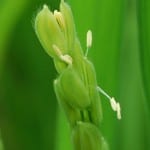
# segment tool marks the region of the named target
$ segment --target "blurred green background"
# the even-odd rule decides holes
[[[88,0],[84,1],[66,0],[71,6],[74,16],[78,35],[84,50],[86,47],[85,37],[88,29],[93,30],[93,45],[88,55],[89,59],[94,63],[97,74],[98,84],[111,95],[115,97],[120,102],[122,110],[122,121],[116,120],[116,114],[112,111],[108,102],[104,96],[101,96],[104,117],[100,128],[102,133],[107,141],[111,150],[150,150],[150,59],[150,0]],[[35,34],[33,26],[35,16],[44,3],[50,6],[51,10],[58,9],[59,5],[59,0],[0,0],[0,150],[71,150],[70,135],[67,123],[63,114],[57,103],[53,88],[53,81],[57,76],[52,60],[44,51],[39,42]]]

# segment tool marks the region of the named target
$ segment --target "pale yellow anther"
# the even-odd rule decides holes
[[[87,48],[90,48],[92,45],[92,31],[90,30],[88,30],[87,35]]]
[[[117,113],[117,117],[120,121],[121,117],[121,111],[120,104],[119,103],[115,101],[114,97],[111,98],[104,90],[99,87],[97,87],[97,90],[107,97],[110,101],[111,106],[114,112],[115,110]]]
[[[92,45],[92,31],[90,30],[88,30],[86,38],[86,42],[87,46],[86,44],[87,48],[86,53],[85,52],[85,57],[87,57],[89,49]]]
[[[121,110],[120,105],[121,104],[117,103],[117,118],[120,119],[121,119]]]
[[[120,119],[121,119],[121,113],[120,104],[119,103],[115,101],[114,97],[113,96],[110,100],[110,103],[113,110],[117,112],[117,118]]]
[[[71,56],[66,54],[67,55],[61,55],[61,57],[60,57],[62,61],[63,61],[69,65],[72,65],[72,57]]]
[[[110,100],[110,103],[113,110],[116,111],[117,109],[117,104],[113,96]]]
[[[65,29],[65,23],[64,18],[61,12],[60,12],[56,10],[54,10],[54,16],[56,19],[61,29]]]
[[[58,47],[58,45],[57,47],[54,43],[52,46],[53,48],[56,53],[56,54],[60,59],[61,60],[69,65],[72,65],[72,61],[73,61],[71,56],[66,54],[64,56],[61,51]]]

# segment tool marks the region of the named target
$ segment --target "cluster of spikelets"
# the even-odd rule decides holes
[[[41,43],[48,55],[52,57],[57,71],[59,75],[57,79],[54,82],[54,87],[56,95],[60,105],[63,109],[70,125],[72,132],[71,134],[74,147],[75,150],[107,150],[108,147],[104,139],[101,134],[99,129],[99,125],[102,119],[102,111],[100,99],[97,86],[96,74],[94,68],[93,64],[88,60],[81,47],[78,39],[76,35],[75,27],[71,10],[69,6],[62,0],[60,4],[60,11],[55,10],[53,14],[45,4],[42,9],[37,15],[35,21],[35,30],[38,37]],[[87,47],[91,46],[91,32],[88,32]]]

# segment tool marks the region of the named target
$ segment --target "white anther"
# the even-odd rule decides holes
[[[88,30],[87,35],[87,48],[90,48],[92,45],[92,31],[90,30]]]
[[[117,117],[120,121],[121,117],[121,111],[120,104],[119,103],[115,101],[114,97],[111,98],[104,90],[99,87],[97,87],[97,90],[104,95],[110,100],[111,108],[112,106],[113,111],[116,111],[117,113]]]
[[[72,57],[71,56],[66,54],[64,56],[62,53],[60,49],[54,44],[52,46],[54,50],[56,53],[56,54],[61,60],[69,65],[72,65]]]
[[[72,57],[69,55],[61,55],[60,57],[62,61],[66,62],[68,65],[72,65]]]
[[[113,110],[117,112],[117,118],[120,119],[121,119],[121,113],[120,104],[119,103],[115,101],[114,97],[113,96],[110,100],[110,103]]]
[[[92,31],[90,30],[88,30],[86,40],[86,42],[87,46],[86,44],[87,48],[86,53],[85,52],[85,57],[87,57],[88,51],[89,49],[92,45]]]
[[[121,108],[119,103],[117,103],[117,117],[120,121],[121,117]]]
[[[110,103],[113,110],[116,111],[117,109],[117,104],[113,96],[110,100]]]

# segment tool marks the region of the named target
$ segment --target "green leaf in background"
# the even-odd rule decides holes
[[[4,72],[0,71],[1,76],[1,80],[0,84],[1,88],[0,95],[0,125],[2,136],[4,146],[5,150],[27,150],[25,149],[32,150],[43,150],[54,149],[55,130],[56,112],[56,102],[52,86],[52,81],[55,76],[55,74],[52,63],[49,60],[46,55],[43,51],[36,38],[32,24],[33,15],[37,10],[40,6],[43,1],[21,1],[7,0],[6,8],[4,12],[0,14],[3,21],[0,28],[1,32],[1,46],[1,58],[5,57],[4,61],[0,65],[3,65],[3,71]],[[48,1],[48,0],[44,3],[54,3],[53,7],[57,7],[57,1]],[[4,5],[0,7],[4,9]]]
[[[122,100],[124,119],[122,120],[122,124],[120,132],[121,136],[120,142],[121,144],[122,149],[135,149],[137,150],[146,149],[147,145],[145,139],[146,138],[145,127],[146,122],[145,117],[143,101],[144,101],[144,96],[141,81],[140,58],[139,60],[138,33],[137,23],[136,12],[136,5],[135,1],[127,1],[126,5],[124,30],[123,39],[123,44],[121,52],[120,69],[120,98],[122,98]]]
[[[7,42],[9,39],[10,35],[12,32],[14,28],[17,23],[17,22],[21,15],[25,10],[27,6],[28,4],[29,6],[29,1],[22,0],[22,1],[5,0],[5,1],[0,2],[1,6],[0,4],[0,15],[1,23],[0,28],[1,26],[0,31],[0,72],[1,72],[4,59],[5,55],[5,50],[7,46]]]
[[[6,1],[0,1],[0,18],[1,22],[0,27],[0,127],[2,128],[3,121],[6,119],[6,120],[8,119],[4,117],[4,113],[3,110],[5,109],[3,104],[4,98],[4,90],[3,86],[5,86],[1,83],[3,83],[2,72],[4,68],[4,65],[6,57],[6,50],[8,47],[8,42],[11,34],[17,23],[17,22],[21,15],[25,10],[25,9],[29,3],[29,1],[22,1],[24,0],[17,2],[19,1],[8,0],[4,0]],[[0,150],[3,150],[3,146],[1,139],[1,135],[0,137]]]
[[[150,96],[150,78],[149,80],[150,72],[150,1],[148,0],[138,0],[138,12],[139,34],[140,50],[141,66],[143,78],[145,91],[147,99],[147,106],[150,113],[150,100],[149,102]]]
[[[137,3],[137,12],[139,35],[140,54],[141,72],[142,70],[143,84],[145,97],[146,97],[144,102],[145,114],[145,119],[147,123],[146,122],[145,127],[147,134],[147,139],[146,137],[147,144],[150,150],[150,141],[149,143],[150,137],[150,1],[148,0],[138,0]]]

